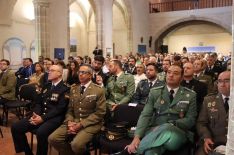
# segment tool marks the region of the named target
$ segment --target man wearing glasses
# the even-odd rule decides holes
[[[225,146],[227,141],[228,117],[230,98],[230,71],[225,71],[221,73],[220,74],[218,78],[218,93],[212,94],[205,97],[203,104],[197,123],[197,129],[199,136],[201,140],[201,144],[196,154],[197,155],[205,155],[215,150],[216,150],[222,154],[225,154]]]
[[[85,64],[80,67],[78,74],[80,82],[80,84],[75,84],[71,86],[70,95],[70,101],[68,109],[64,123],[55,131],[49,136],[49,142],[59,151],[60,155],[72,155],[74,154],[79,155],[83,155],[85,152],[86,145],[92,138],[95,134],[99,132],[103,124],[103,118],[105,114],[106,110],[106,102],[104,90],[102,87],[92,82],[93,71],[90,65]]]
[[[32,151],[29,146],[25,133],[33,131],[35,132],[37,139],[37,150],[36,155],[46,155],[48,148],[48,136],[63,122],[67,108],[68,103],[66,100],[65,95],[69,88],[64,84],[62,80],[62,76],[63,68],[58,65],[52,65],[49,70],[49,74],[48,79],[52,82],[49,84],[47,84],[37,96],[35,100],[35,106],[32,111],[33,111],[32,117],[23,119],[17,122],[12,125],[11,130],[15,148],[16,153],[24,152],[27,155],[33,155]]]

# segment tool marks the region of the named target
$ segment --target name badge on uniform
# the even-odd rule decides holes
[[[53,101],[57,102],[58,100],[59,94],[55,93],[54,92],[51,96],[51,101]]]
[[[43,94],[47,92],[47,90],[46,88],[43,92]]]

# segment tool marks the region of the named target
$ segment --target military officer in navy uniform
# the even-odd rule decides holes
[[[221,73],[220,74],[218,78],[218,93],[209,94],[209,95],[205,97],[202,108],[199,115],[197,122],[197,130],[201,141],[200,142],[199,148],[197,152],[196,151],[196,155],[206,155],[210,152],[211,152],[217,147],[221,145],[225,146],[227,141],[227,140],[228,118],[230,98],[230,71],[225,71]],[[223,147],[223,151],[225,151],[225,147]]]
[[[146,75],[147,79],[143,80],[141,80],[138,84],[135,92],[131,101],[131,102],[141,104],[146,104],[146,101],[148,97],[151,88],[152,88],[164,85],[164,82],[158,80],[157,77],[158,68],[157,68],[156,64],[152,63],[148,63],[146,67]]]
[[[49,70],[49,74],[48,78],[52,83],[45,86],[41,91],[36,97],[35,100],[36,104],[31,117],[23,119],[17,122],[12,125],[11,130],[15,148],[16,153],[25,152],[26,155],[33,155],[32,151],[29,146],[25,133],[33,131],[37,131],[35,133],[37,137],[37,155],[46,155],[48,148],[48,143],[47,139],[50,134],[63,122],[67,108],[68,103],[66,100],[65,95],[68,91],[68,87],[63,83],[62,78],[63,68],[58,65],[52,65]]]
[[[136,129],[134,138],[131,144],[127,146],[128,153],[133,153],[149,155],[161,155],[167,150],[173,151],[178,149],[184,144],[189,141],[192,141],[193,137],[192,133],[189,131],[195,124],[197,112],[196,107],[196,93],[193,91],[179,85],[183,77],[183,69],[179,66],[173,65],[168,68],[166,79],[166,85],[164,86],[153,88],[151,89],[147,103],[144,108],[142,112],[138,121]]]

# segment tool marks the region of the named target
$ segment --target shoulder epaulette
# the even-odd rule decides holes
[[[212,96],[217,95],[218,92],[214,92],[207,94],[207,96]]]
[[[101,88],[103,87],[97,84],[95,82],[94,85],[100,88]]]
[[[77,86],[77,84],[73,84],[72,83],[71,88]]]
[[[155,90],[164,88],[164,86],[157,86],[159,87],[155,87],[151,88],[151,90]]]
[[[192,92],[197,93],[195,91],[186,87],[184,87],[184,89],[189,91]]]

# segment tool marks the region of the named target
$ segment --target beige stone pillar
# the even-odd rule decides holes
[[[232,28],[232,46],[233,50],[232,49],[231,64],[231,86],[229,108],[229,115],[228,132],[227,138],[226,151],[226,155],[234,155],[234,75],[234,62],[233,64],[234,56],[234,29]],[[234,15],[233,17],[234,11],[234,6],[232,6],[232,26],[233,28],[234,24]]]
[[[37,54],[38,52],[38,55],[41,55],[45,57],[50,57],[49,50],[49,41],[48,18],[48,14],[49,4],[48,0],[33,0],[35,11],[35,28],[36,28],[35,32],[36,36],[35,41],[35,49]]]
[[[97,45],[99,49],[103,49],[104,51],[103,46],[103,40],[104,42],[103,37],[103,12],[102,10],[103,4],[102,0],[97,0],[95,1],[96,7],[96,19],[95,17],[96,21],[95,21],[96,23],[97,39],[96,38],[97,42]]]

